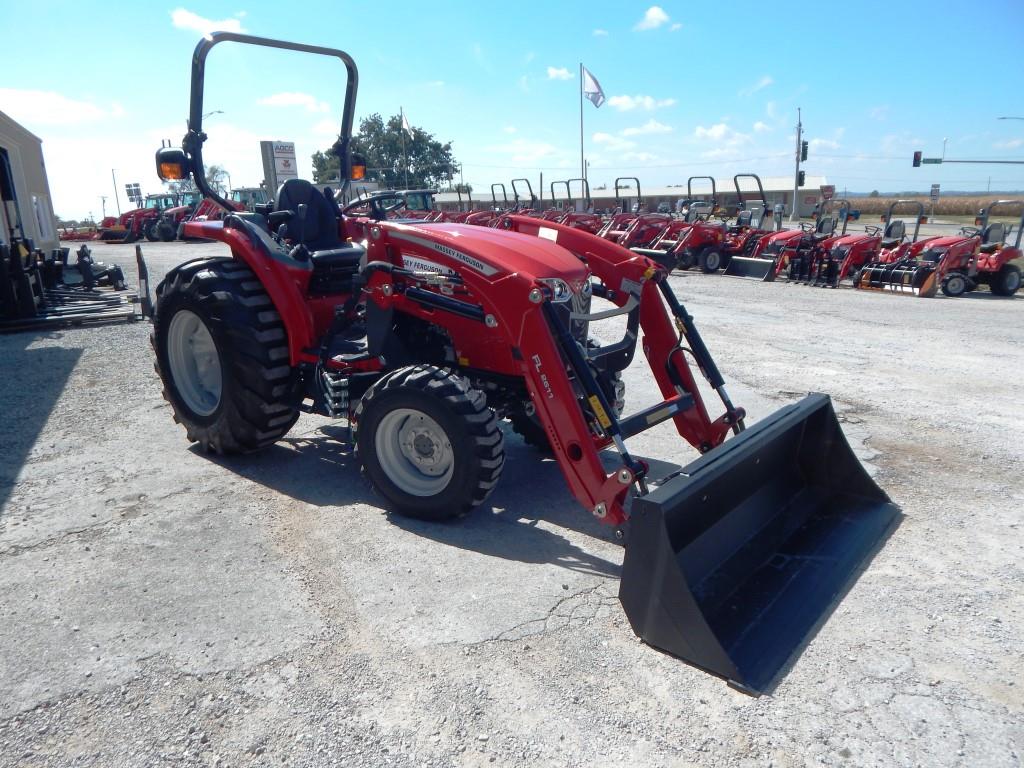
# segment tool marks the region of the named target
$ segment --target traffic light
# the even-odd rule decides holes
[[[808,151],[808,145],[809,147],[808,141],[802,141],[801,146],[800,161],[807,161]]]
[[[913,167],[920,167],[922,163],[922,159],[923,151],[915,151],[913,154]]]
[[[805,171],[801,170],[798,173],[798,187],[803,187],[805,183]]]

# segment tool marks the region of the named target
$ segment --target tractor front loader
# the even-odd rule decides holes
[[[288,431],[301,410],[349,420],[359,461],[388,508],[429,521],[457,517],[488,499],[505,465],[503,419],[532,442],[546,442],[577,502],[599,520],[623,532],[626,546],[619,597],[632,628],[646,642],[753,693],[769,688],[890,530],[899,512],[853,456],[826,395],[814,394],[747,427],[744,411],[730,400],[723,377],[662,267],[642,255],[575,227],[506,212],[489,228],[458,224],[390,221],[379,205],[354,218],[308,182],[290,179],[281,186],[267,215],[235,213],[218,222],[187,223],[188,233],[221,241],[231,248],[231,257],[193,260],[173,269],[158,287],[153,339],[165,395],[190,439],[215,452],[245,452],[271,445]],[[181,149],[160,149],[156,163],[162,179],[192,177],[204,195],[215,196],[202,173],[203,68],[210,49],[226,40],[335,57],[345,65],[348,80],[341,133],[334,147],[343,180],[352,178],[351,138],[357,77],[355,63],[343,52],[223,32],[201,41],[194,54],[189,127]],[[700,457],[663,476],[654,476],[647,462],[628,448],[631,437],[669,421]],[[638,347],[662,398],[652,406],[623,414],[620,372],[634,362]],[[599,347],[590,340],[590,325],[611,319],[626,325],[620,341]],[[715,416],[697,386],[696,374],[704,375],[721,404]]]

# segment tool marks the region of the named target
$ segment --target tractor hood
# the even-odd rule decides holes
[[[585,263],[568,250],[546,239],[493,228],[449,223],[415,225],[386,224],[391,239],[403,245],[407,243],[421,252],[424,248],[446,258],[446,262],[461,271],[463,266],[493,280],[512,273],[531,278],[559,277],[573,285],[587,278],[589,271]]]
[[[977,239],[976,237],[966,237],[962,235],[953,235],[955,236],[936,237],[927,240],[927,247],[931,249],[948,248],[959,244],[968,242]]]
[[[879,240],[881,235],[872,235],[865,232],[860,233],[849,233],[834,239],[830,244],[834,247],[848,247],[864,243],[873,240]]]

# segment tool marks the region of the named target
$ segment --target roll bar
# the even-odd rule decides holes
[[[206,58],[214,47],[223,42],[234,42],[257,46],[281,49],[339,58],[347,70],[347,81],[339,136],[331,148],[339,159],[344,193],[349,189],[351,173],[351,160],[350,147],[358,83],[358,70],[352,57],[338,49],[307,45],[231,32],[213,32],[203,38],[196,46],[192,59],[190,105],[187,133],[182,141],[182,149],[190,161],[191,174],[199,191],[206,197],[212,199],[226,209],[231,210],[231,205],[211,188],[206,179],[202,158],[202,146],[207,137],[202,128]]]
[[[503,183],[493,183],[491,186],[492,201],[496,207],[498,204],[495,192],[496,188],[500,188],[503,198],[503,202],[506,209],[508,206],[508,201],[506,188]]]
[[[517,207],[520,199],[517,186],[517,182],[525,182],[529,196],[531,209],[536,202],[537,199],[532,190],[532,185],[529,179],[525,178],[517,178],[511,180],[511,184],[514,198],[514,203]]]
[[[552,205],[554,206],[559,199],[555,192],[555,185],[565,185],[565,199],[567,203],[570,199],[569,181],[552,181],[549,186],[550,186]]]
[[[711,198],[710,202],[713,209],[717,207],[717,196],[716,181],[714,177],[708,176],[692,176],[688,178],[687,185],[687,198],[692,204],[693,199],[692,184],[692,180],[709,180],[711,184]]]
[[[911,242],[916,242],[918,237],[922,219],[925,217],[925,206],[921,201],[909,199],[900,199],[893,202],[888,206],[885,218],[885,228],[886,230],[891,222],[894,210],[902,205],[915,207],[917,211],[915,218],[915,227],[913,236]]]
[[[589,184],[588,180],[585,178],[571,178],[566,181],[567,193],[570,188],[571,183],[576,181],[581,182],[581,192],[583,193],[586,205],[589,208],[592,203]]]
[[[1020,200],[999,200],[990,204],[988,207],[981,210],[980,215],[976,221],[983,228],[987,226],[992,210],[998,207],[1004,207],[1012,205],[1024,207],[1024,201]],[[1022,210],[1021,220],[1018,225],[1016,239],[1014,244],[1014,248],[1020,249],[1022,237],[1022,230],[1024,230],[1024,210]],[[1011,232],[1006,232],[1007,237]]]
[[[833,209],[835,203],[840,203],[844,204],[839,209],[840,212],[845,208],[847,215],[842,217],[842,229],[841,234],[844,235],[846,234],[849,217],[849,212],[853,209],[851,204],[846,198],[831,198],[825,202],[821,209],[822,214]]]
[[[639,203],[642,199],[640,183],[638,177],[617,177],[615,180],[615,199],[620,201],[619,192],[620,189],[631,189],[633,186],[620,184],[621,181],[633,181],[636,191],[636,198]]]
[[[744,194],[741,188],[740,179],[747,178],[755,179],[759,196],[766,213],[770,210],[768,204],[763,188],[762,183],[758,175],[751,173],[734,175],[734,185],[736,190],[739,203],[744,205],[745,201]]]

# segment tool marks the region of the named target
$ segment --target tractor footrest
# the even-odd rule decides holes
[[[624,439],[635,435],[671,418],[677,414],[693,407],[694,403],[693,397],[688,394],[681,394],[648,408],[620,421],[619,426],[621,434]]]
[[[334,418],[340,418],[348,415],[349,401],[349,376],[329,371],[322,371],[322,376],[324,395],[324,404],[329,415]]]

